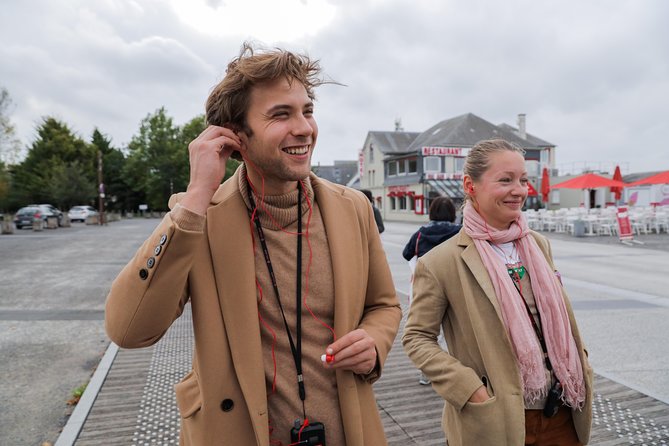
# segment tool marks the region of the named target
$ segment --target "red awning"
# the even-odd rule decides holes
[[[529,182],[527,183],[528,189],[528,196],[532,197],[534,196],[538,196],[538,193],[534,186]]]

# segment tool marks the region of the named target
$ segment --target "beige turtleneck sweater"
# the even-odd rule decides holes
[[[302,197],[302,278],[302,365],[306,393],[305,408],[309,422],[320,421],[325,425],[327,445],[346,445],[340,411],[334,370],[323,368],[320,358],[325,352],[326,346],[333,342],[333,334],[323,323],[333,328],[334,310],[334,291],[332,267],[327,237],[319,209],[308,177],[304,182],[311,210],[303,192]],[[290,431],[296,418],[303,419],[302,404],[298,392],[295,365],[280,309],[272,285],[255,226],[252,234],[256,242],[255,263],[256,277],[262,291],[257,292],[259,314],[262,319],[260,325],[268,399],[271,445],[290,445]],[[296,343],[296,309],[297,199],[298,193],[297,188],[287,195],[259,197],[254,194],[253,198],[257,206],[285,316],[293,338]],[[239,175],[240,181],[239,187],[247,207],[252,210],[244,171]],[[272,356],[273,335],[277,336],[274,346],[276,370]],[[272,391],[273,377],[276,371],[276,388]],[[319,320],[310,314],[308,307]]]

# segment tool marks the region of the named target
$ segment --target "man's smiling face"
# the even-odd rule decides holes
[[[299,81],[280,78],[275,80],[255,85],[252,89],[246,119],[247,130],[240,135],[245,145],[244,156],[247,161],[247,170],[251,180],[259,191],[264,176],[266,194],[271,195],[284,194],[295,188],[295,182],[308,176],[311,169],[311,157],[318,133],[318,128],[313,115],[314,105],[305,88]]]

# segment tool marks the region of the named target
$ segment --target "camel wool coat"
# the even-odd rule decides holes
[[[256,295],[254,257],[248,212],[238,188],[239,170],[214,193],[203,231],[183,230],[169,212],[114,281],[106,303],[105,324],[110,339],[123,348],[147,347],[158,341],[182,311],[187,301],[191,301],[195,346],[193,369],[175,388],[178,408],[181,416],[181,445],[205,446],[212,445],[267,446],[269,441],[267,398]],[[370,204],[366,197],[357,191],[322,180],[312,174],[311,181],[327,234],[334,276],[334,328],[338,338],[357,328],[365,329],[374,340],[378,356],[377,366],[370,375],[361,376],[348,371],[336,370],[336,381],[347,446],[386,445],[386,440],[371,385],[379,376],[398,329],[402,314]],[[174,195],[170,201],[171,208],[180,198]]]
[[[442,422],[449,446],[520,446],[525,444],[525,420],[523,392],[519,371],[492,282],[472,239],[461,229],[457,235],[438,246],[419,259],[414,273],[413,298],[402,341],[408,356],[431,379],[433,388],[445,401]],[[567,296],[563,288],[562,297],[566,304],[572,332],[580,356],[586,388],[586,400],[583,410],[573,410],[573,420],[580,441],[585,445],[589,441],[592,417],[592,395],[593,373]],[[552,269],[555,270],[549,243],[542,235],[531,232]],[[468,398],[483,384],[492,398],[482,403],[469,403]],[[442,328],[448,348],[448,353],[438,345],[437,338]]]

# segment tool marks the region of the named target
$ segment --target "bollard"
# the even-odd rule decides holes
[[[97,215],[93,215],[86,217],[85,224],[88,225],[97,225],[99,224],[99,220]]]
[[[63,213],[61,221],[61,227],[71,227],[71,222],[69,217],[67,213]]]
[[[41,218],[34,218],[33,220],[32,227],[33,231],[41,231],[43,230],[44,222]]]
[[[3,219],[2,220],[2,228],[1,233],[4,234],[13,234],[14,232],[14,227],[13,222],[10,215],[5,215]]]
[[[48,218],[47,216],[46,227],[48,229],[57,229],[58,227],[58,218],[55,216],[49,216]]]

